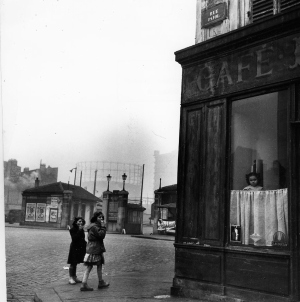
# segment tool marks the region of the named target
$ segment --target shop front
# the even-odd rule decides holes
[[[176,52],[176,60],[183,68],[178,175],[177,227],[175,245],[175,274],[171,291],[174,295],[215,300],[250,301],[300,301],[299,257],[300,193],[300,20],[299,5],[261,21],[215,37],[180,51]]]

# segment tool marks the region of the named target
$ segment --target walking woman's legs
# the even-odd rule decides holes
[[[102,281],[102,264],[98,265],[97,266],[97,273],[99,282]]]
[[[84,274],[82,282],[82,287],[79,289],[82,291],[92,291],[93,289],[94,288],[90,288],[87,284],[87,281],[90,273],[93,267],[92,265],[87,265]]]
[[[109,283],[105,282],[102,277],[102,264],[98,264],[100,265],[97,265],[97,273],[99,281],[98,286],[99,289],[102,288],[109,286]]]
[[[74,271],[75,271],[74,266],[74,264],[70,264],[69,269],[69,284],[73,285],[76,284]]]
[[[73,272],[73,278],[76,283],[82,283],[82,281],[77,278],[77,272],[76,274],[77,268],[77,264],[74,264],[73,269],[74,269]]]

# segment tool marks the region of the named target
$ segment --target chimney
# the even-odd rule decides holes
[[[35,186],[36,188],[39,187],[39,183],[40,181],[37,177],[35,181]]]

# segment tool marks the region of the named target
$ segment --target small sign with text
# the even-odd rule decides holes
[[[214,6],[203,11],[202,12],[201,21],[202,19],[202,27],[208,27],[212,26],[216,23],[223,21],[227,16],[226,11],[226,5],[225,3],[221,3],[219,4]]]

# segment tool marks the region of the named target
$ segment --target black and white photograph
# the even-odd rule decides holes
[[[220,301],[247,302],[260,301],[293,302],[300,301],[300,206],[300,0],[0,0],[1,158],[0,185],[1,215],[1,270],[0,300],[9,302],[158,301]]]

